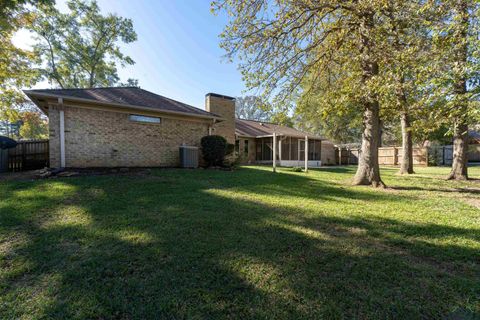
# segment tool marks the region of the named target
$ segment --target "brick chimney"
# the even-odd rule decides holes
[[[226,138],[227,142],[233,144],[235,143],[235,98],[214,93],[206,93],[205,107],[206,111],[214,113],[220,116],[224,120],[217,123],[213,126],[213,135],[220,135]]]

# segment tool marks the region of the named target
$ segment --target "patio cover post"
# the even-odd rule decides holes
[[[304,147],[305,153],[305,172],[308,172],[308,137],[306,134],[305,139],[305,149]]]
[[[274,130],[273,135],[273,172],[276,172],[276,144],[277,140],[276,137],[276,133]]]
[[[281,162],[282,158],[282,141],[284,138],[285,137],[280,137],[280,139],[278,139],[278,149],[279,161],[279,165],[282,166]]]

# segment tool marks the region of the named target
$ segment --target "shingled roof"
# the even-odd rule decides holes
[[[254,121],[252,120],[236,119],[235,124],[235,131],[236,135],[246,137],[255,137],[255,138],[272,136],[274,132],[279,136],[288,136],[292,137],[303,138],[307,136],[312,139],[324,139],[320,137],[289,127],[281,125],[265,122]]]
[[[126,106],[124,107],[133,106],[166,112],[186,114],[194,116],[220,118],[215,114],[163,96],[135,87],[109,87],[107,88],[71,89],[54,89],[24,90],[25,94],[31,98],[42,96],[59,97],[66,99],[89,101],[101,103],[109,105]]]

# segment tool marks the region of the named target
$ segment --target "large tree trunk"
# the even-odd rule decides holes
[[[468,102],[466,97],[467,91],[467,82],[464,74],[462,74],[455,80],[454,87],[454,91],[456,103],[454,109],[456,113],[454,127],[453,156],[452,169],[447,179],[452,180],[468,180],[468,175],[467,165],[468,163],[467,155],[468,143],[468,129],[467,120]],[[469,14],[466,0],[458,0],[456,7],[457,14],[461,17],[456,23],[456,35],[458,44],[455,56],[457,65],[463,66],[467,63],[468,55],[467,33],[469,25]]]
[[[379,124],[378,137],[378,146],[380,149],[383,145],[382,146],[383,137],[383,133],[384,129],[383,122],[380,118],[379,120]]]
[[[408,112],[405,111],[401,113],[401,119],[402,141],[402,159],[399,174],[414,174],[413,165],[413,151],[412,134],[410,125],[410,121],[409,117]]]
[[[455,125],[455,128],[453,144],[453,157],[452,168],[450,173],[447,179],[452,180],[468,180],[468,160],[467,156],[468,142],[468,128],[467,124],[463,122],[463,123]]]
[[[371,96],[363,98],[363,103],[364,108],[362,142],[357,171],[353,180],[353,185],[370,185],[376,187],[386,187],[381,180],[378,159],[378,151],[380,135],[380,106],[377,98],[374,94],[370,94]],[[372,55],[372,46],[371,35],[368,30],[374,27],[374,15],[372,11],[367,11],[362,14],[362,23],[360,27],[362,31],[361,48],[361,67],[363,72],[362,77],[362,81],[363,85],[368,86],[371,79],[379,74],[379,66],[377,61]]]
[[[359,155],[359,162],[356,174],[353,181],[353,185],[371,185],[375,187],[383,187],[385,186],[381,179],[378,161],[378,152],[379,122],[379,106],[378,102],[367,103],[364,113],[363,126],[364,124],[364,131],[362,135],[362,144],[361,151]]]

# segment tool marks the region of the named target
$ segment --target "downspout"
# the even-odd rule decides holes
[[[213,126],[216,122],[216,119],[213,119],[212,123],[213,124],[209,125],[208,129],[208,133],[209,137],[211,134],[212,136]]]
[[[59,134],[60,138],[60,164],[61,168],[65,168],[66,167],[65,156],[65,120],[64,115],[63,98],[58,98],[59,112],[59,120],[60,130]]]

